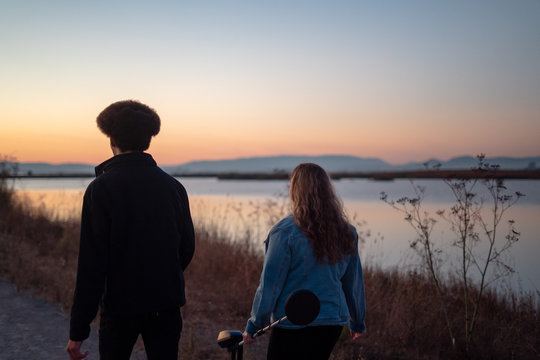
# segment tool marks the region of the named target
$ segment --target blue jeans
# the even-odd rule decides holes
[[[99,351],[101,360],[129,360],[132,351],[139,334],[142,336],[146,353],[149,360],[157,359],[164,360],[178,360],[178,347],[182,326],[181,310],[178,308],[153,313],[131,314],[109,314],[105,313],[101,315],[99,333]]]

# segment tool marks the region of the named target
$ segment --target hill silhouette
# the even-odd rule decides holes
[[[321,156],[297,155],[283,155],[281,156],[257,157],[217,160],[208,160],[194,161],[176,165],[162,165],[163,169],[169,173],[190,175],[197,174],[251,173],[270,173],[289,172],[298,164],[304,162],[313,162],[320,165],[330,172],[380,172],[425,170],[425,164],[433,165],[439,163],[444,170],[460,169],[467,170],[475,167],[478,163],[476,157],[470,156],[455,157],[447,161],[443,161],[436,159],[431,159],[421,162],[411,162],[396,165],[377,158],[366,158],[343,155],[325,155]],[[75,175],[92,176],[94,172],[94,164],[76,163],[52,164],[44,162],[30,162],[26,163],[17,163],[18,174],[23,176],[64,175]],[[528,170],[540,168],[540,156],[519,158],[503,157],[486,158],[487,163],[499,165],[501,169],[512,170]]]

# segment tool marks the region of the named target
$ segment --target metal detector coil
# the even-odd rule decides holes
[[[317,317],[320,311],[320,302],[317,296],[312,292],[305,289],[294,291],[287,299],[285,305],[285,316],[262,329],[260,329],[252,336],[255,337],[262,335],[267,331],[282,322],[288,319],[292,324],[303,326],[313,322]],[[223,330],[218,335],[218,345],[223,348],[227,348],[233,359],[242,359],[243,347],[243,339],[242,332],[238,330]]]

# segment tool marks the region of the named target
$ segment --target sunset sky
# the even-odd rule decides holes
[[[306,1],[286,0],[260,1],[146,1],[0,0],[0,153],[24,161],[99,163],[110,156],[107,138],[96,128],[95,117],[105,107],[116,100],[137,99],[156,109],[162,120],[162,132],[154,139],[150,151],[162,165],[198,160],[290,154],[342,154],[381,158],[393,164],[484,153],[490,156],[540,156],[540,0],[432,1]]]

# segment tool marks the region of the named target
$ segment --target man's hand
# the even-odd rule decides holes
[[[243,338],[244,344],[248,345],[254,343],[256,340],[256,338],[253,338],[251,334],[249,334],[246,332],[243,333]]]
[[[352,340],[356,340],[363,336],[364,333],[359,333],[353,332],[351,329],[350,333],[352,338]]]
[[[66,345],[66,350],[69,354],[70,360],[85,360],[88,354],[88,351],[86,351],[82,354],[80,353],[80,349],[83,342],[81,341],[75,341],[69,340],[67,346]]]

